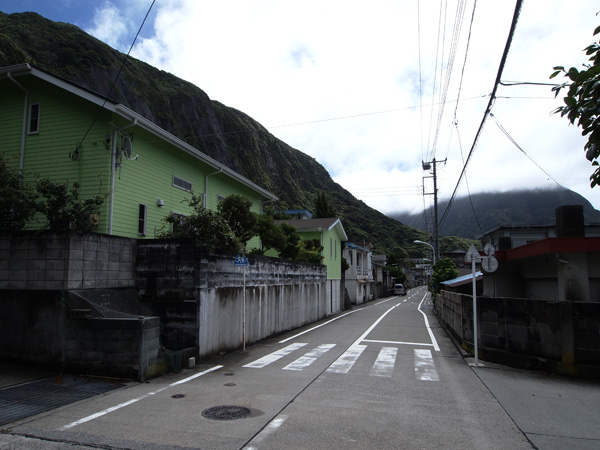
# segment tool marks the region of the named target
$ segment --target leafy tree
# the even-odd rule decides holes
[[[171,230],[160,234],[160,237],[183,238],[190,238],[194,240],[197,247],[207,251],[218,249],[239,250],[237,241],[228,221],[223,218],[218,212],[203,209],[203,197],[192,194],[191,198],[183,201],[192,207],[193,211],[190,215],[184,216],[177,214],[171,214],[164,219],[170,226]]]
[[[300,250],[298,245],[301,239],[299,234],[297,232],[295,227],[286,223],[281,223],[280,227],[283,231],[286,237],[287,244],[284,250],[280,254],[280,258],[295,260],[298,255]]]
[[[23,229],[28,221],[31,220],[36,212],[36,204],[37,194],[31,187],[22,183],[21,177],[17,171],[8,166],[3,154],[0,154],[0,230],[18,230]]]
[[[318,191],[314,206],[315,211],[314,218],[332,218],[337,216],[336,212],[330,205],[325,193],[322,191]]]
[[[391,277],[394,277],[397,283],[402,283],[406,282],[406,275],[402,269],[403,268],[396,265],[386,265],[386,268],[389,272]]]
[[[70,230],[82,232],[87,232],[91,231],[97,227],[98,222],[92,218],[98,215],[104,199],[99,195],[88,198],[82,201],[79,200],[79,187],[78,183],[74,183],[70,187],[68,182],[62,183],[58,183],[48,179],[44,178],[37,180],[36,187],[37,191],[44,200],[38,203],[37,210],[47,217],[47,230],[62,231]]]
[[[600,166],[598,160],[600,153],[600,45],[594,42],[583,50],[589,58],[589,63],[583,65],[582,71],[572,66],[568,71],[562,66],[556,66],[550,78],[553,78],[560,74],[571,80],[552,88],[557,97],[563,88],[567,88],[567,93],[564,99],[565,105],[556,109],[554,113],[560,113],[562,117],[566,116],[571,124],[575,124],[582,129],[582,135],[587,136],[588,140],[584,147],[587,159],[596,167],[590,178],[592,188],[600,183]],[[600,32],[600,26],[594,30],[594,37]]]
[[[258,235],[262,244],[262,249],[253,249],[253,253],[258,253],[263,254],[270,249],[274,249],[280,253],[284,251],[288,244],[287,236],[283,229],[274,223],[273,217],[267,214],[259,215],[255,227],[255,231]]]
[[[444,258],[437,261],[433,267],[432,284],[432,291],[435,296],[439,293],[441,287],[441,283],[444,281],[450,280],[458,276],[458,272],[454,263],[450,258]]]
[[[322,253],[323,248],[317,238],[312,240],[300,241],[298,244],[299,252],[295,259],[299,261],[303,261],[315,264],[322,264],[323,260]]]
[[[255,227],[257,222],[257,215],[251,211],[251,201],[245,197],[237,194],[227,197],[218,204],[218,212],[227,222],[235,237],[239,242],[239,246],[245,250],[247,242],[256,235]]]

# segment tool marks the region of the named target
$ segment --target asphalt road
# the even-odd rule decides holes
[[[277,337],[207,361],[193,369],[155,379],[148,383],[130,383],[125,387],[4,426],[0,439],[0,449],[17,448],[81,449],[88,448],[167,449],[171,448],[232,449],[528,449],[533,449],[531,435],[544,438],[541,426],[530,435],[514,420],[520,409],[512,413],[486,385],[485,380],[497,385],[505,379],[493,379],[498,373],[470,367],[439,325],[427,305],[425,289],[419,288],[409,292],[407,296],[384,299]],[[588,442],[599,444],[593,431]],[[214,420],[218,415],[231,420]]]

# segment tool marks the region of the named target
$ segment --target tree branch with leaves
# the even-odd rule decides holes
[[[587,141],[584,147],[586,157],[595,168],[590,178],[592,188],[600,184],[600,166],[598,160],[600,153],[600,44],[595,42],[584,49],[589,62],[583,65],[582,71],[572,66],[568,71],[562,66],[556,66],[550,77],[551,79],[561,74],[570,80],[552,88],[556,97],[565,88],[567,93],[563,100],[565,105],[556,109],[553,113],[560,113],[562,117],[566,117],[571,124],[575,124],[582,129],[582,135],[587,137]],[[595,37],[600,31],[600,26],[593,31]]]

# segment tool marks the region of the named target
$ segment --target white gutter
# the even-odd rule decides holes
[[[117,143],[117,129],[113,130],[112,138],[111,161],[111,186],[110,190],[109,213],[109,218],[108,235],[112,235],[113,218],[114,202],[114,195],[115,177],[116,165]]]
[[[15,80],[12,76],[10,72],[7,72],[7,77],[25,92],[22,128],[21,143],[20,154],[19,171],[21,176],[24,165],[25,142],[26,136],[27,124],[28,104],[29,100],[28,99],[29,93],[27,89]]]
[[[216,175],[222,173],[222,169],[219,170],[211,173],[210,173],[205,176],[205,188],[203,202],[203,208],[206,212],[207,208],[207,204],[208,188],[208,178],[211,176]]]
[[[137,125],[137,119],[134,119],[131,123],[122,127],[118,127],[114,124],[110,124],[114,127],[112,138],[111,163],[111,187],[110,191],[109,212],[109,220],[108,235],[112,235],[113,218],[114,204],[115,180],[116,169],[117,151],[117,143],[118,131]]]

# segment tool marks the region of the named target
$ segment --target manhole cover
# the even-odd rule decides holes
[[[234,420],[244,418],[250,415],[251,413],[250,409],[243,407],[239,406],[227,405],[219,406],[212,407],[207,409],[202,412],[202,416],[208,419],[215,420]]]
[[[186,396],[183,394],[174,394],[176,395],[172,395],[171,398],[177,399],[179,398],[183,398]]]
[[[236,383],[227,383],[223,385],[229,387],[236,386]]]

